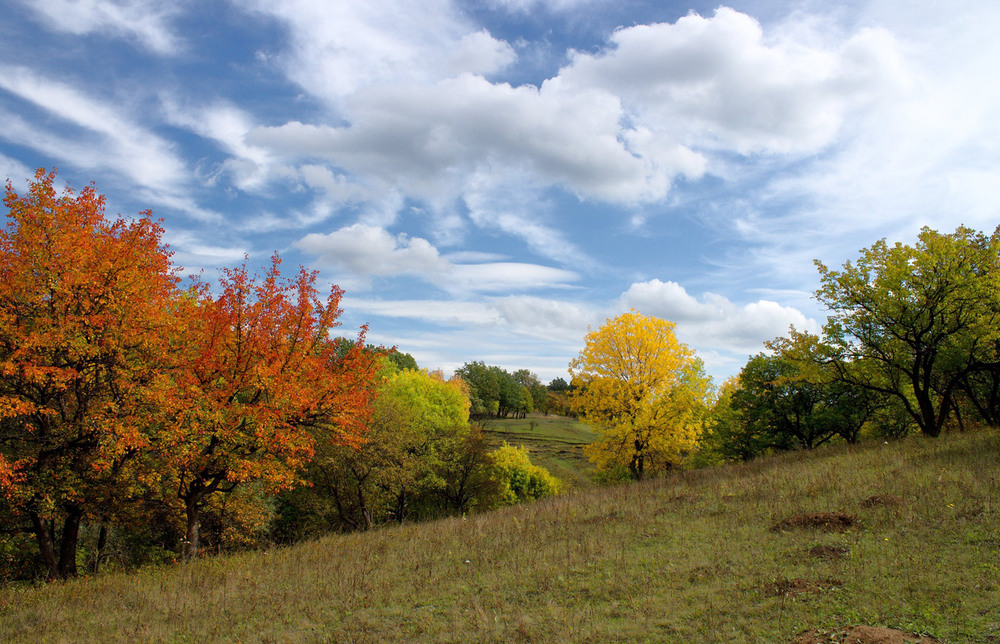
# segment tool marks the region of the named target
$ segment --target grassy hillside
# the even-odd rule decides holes
[[[591,428],[575,419],[554,415],[530,414],[526,419],[490,419],[479,421],[492,445],[498,445],[504,441],[516,446],[524,446],[529,449],[532,462],[543,467],[566,484],[569,489],[592,486],[593,466],[583,453],[583,447],[595,440],[596,434]]]
[[[613,488],[596,488],[491,514],[329,538],[287,549],[206,560],[193,564],[41,587],[0,590],[0,641],[289,641],[786,642],[808,628],[828,632],[856,623],[930,634],[948,643],[1000,641],[1000,432],[991,432],[797,453],[738,466],[682,473],[672,478]]]

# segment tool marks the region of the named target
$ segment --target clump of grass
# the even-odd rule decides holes
[[[1000,468],[1000,433],[994,431],[794,453],[729,467],[686,472],[639,484],[591,489],[493,513],[326,538],[294,547],[37,587],[0,589],[0,641],[386,641],[605,642],[610,641],[787,642],[803,631],[838,632],[857,624],[926,633],[948,642],[980,642],[1000,635],[995,608],[1000,605]],[[855,514],[863,527],[837,532],[802,528],[774,532],[771,527],[790,516],[823,512]],[[875,494],[903,497],[907,502],[890,507],[863,503]],[[838,557],[809,555],[816,548],[843,553]]]

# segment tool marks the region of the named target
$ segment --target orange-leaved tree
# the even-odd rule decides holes
[[[196,284],[182,302],[175,344],[178,367],[161,380],[160,405],[171,409],[156,440],[168,485],[174,489],[186,512],[185,560],[198,556],[201,507],[212,494],[231,492],[240,484],[257,481],[272,493],[298,484],[302,468],[313,455],[317,440],[335,444],[360,444],[370,413],[378,357],[363,350],[364,328],[350,347],[330,339],[330,330],[339,325],[341,289],[334,286],[326,299],[319,297],[315,273],[301,269],[294,280],[281,277],[277,254],[264,276],[250,275],[245,266],[225,270],[215,296],[207,284]]]
[[[76,193],[67,188],[60,196],[53,185],[57,174],[39,169],[26,195],[18,195],[8,180],[4,200],[7,211],[6,227],[0,232],[0,502],[33,533],[49,579],[75,576],[80,523],[88,517],[107,519],[116,505],[126,500],[140,455],[149,443],[152,412],[148,389],[165,362],[169,304],[177,296],[177,283],[166,248],[161,244],[162,227],[145,212],[137,219],[105,220],[105,202],[92,185]]]

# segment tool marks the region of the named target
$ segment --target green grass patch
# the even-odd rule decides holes
[[[37,587],[0,589],[0,641],[146,641],[555,642],[787,642],[806,629],[832,630],[856,624],[897,628],[954,643],[998,641],[1000,627],[1000,433],[995,431],[856,446],[839,446],[769,458],[741,465],[686,472],[640,484],[588,489],[499,512],[327,538],[294,547]],[[796,514],[840,513],[857,519],[849,528],[829,529],[803,521],[782,522]]]
[[[592,428],[573,418],[554,415],[530,414],[524,419],[486,419],[479,422],[492,445],[497,446],[504,441],[516,446],[525,446],[529,451],[532,462],[545,468],[571,489],[592,486],[594,467],[583,453],[583,447],[595,440],[596,434]]]

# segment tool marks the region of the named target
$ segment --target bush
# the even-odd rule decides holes
[[[499,500],[501,505],[512,505],[523,502],[532,501],[547,496],[558,494],[561,488],[560,481],[552,475],[544,468],[531,463],[527,448],[513,446],[504,442],[502,446],[492,452],[491,457],[496,469],[496,478],[500,488]]]

